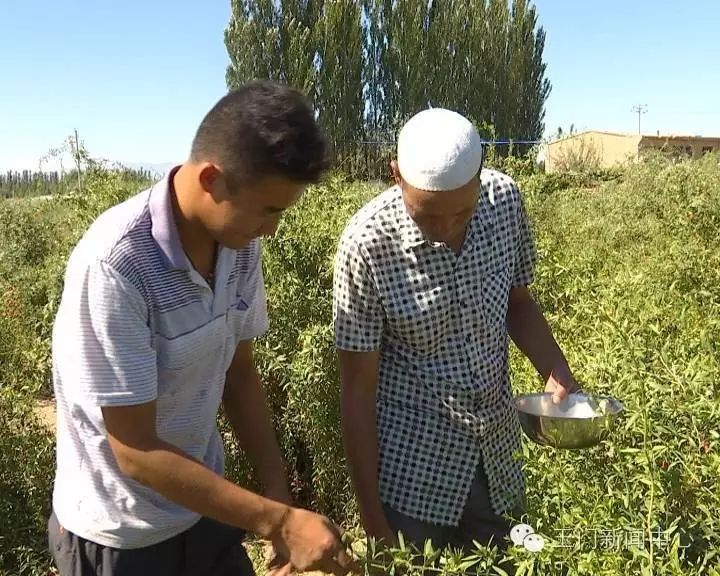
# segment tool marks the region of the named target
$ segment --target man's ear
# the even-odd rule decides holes
[[[401,187],[402,185],[402,179],[397,162],[394,158],[390,163],[390,166],[393,178],[396,184]]]
[[[222,177],[222,173],[217,166],[209,162],[205,162],[200,168],[198,175],[199,184],[204,191],[211,194],[217,191],[218,186]]]

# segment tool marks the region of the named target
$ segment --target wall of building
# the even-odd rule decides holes
[[[597,163],[598,167],[610,167],[637,158],[641,137],[637,135],[589,131],[581,133],[553,142],[548,145],[545,161],[546,171],[551,172],[563,170],[576,162],[588,164]]]
[[[662,150],[675,156],[686,156],[694,158],[702,157],[707,152],[720,152],[720,138],[692,137],[681,137],[643,136],[639,147],[641,152],[646,150],[653,149]]]

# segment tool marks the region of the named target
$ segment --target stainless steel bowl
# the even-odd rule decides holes
[[[521,394],[516,397],[515,402],[521,426],[527,437],[538,444],[560,448],[578,449],[596,445],[608,436],[616,419],[624,410],[623,404],[616,399],[608,396],[589,396],[582,393],[570,394],[564,402],[557,405],[552,402],[552,394],[548,393]]]

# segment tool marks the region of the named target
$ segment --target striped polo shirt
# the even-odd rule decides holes
[[[53,331],[52,347],[54,387],[58,408],[57,431],[57,462],[53,506],[59,521],[70,532],[101,545],[124,549],[144,547],[168,539],[192,526],[200,518],[196,513],[179,506],[121,473],[108,442],[100,407],[157,403],[157,434],[221,475],[224,470],[224,450],[217,426],[217,413],[221,402],[226,374],[238,343],[261,335],[267,328],[267,312],[259,239],[238,250],[219,247],[214,279],[215,285],[212,289],[190,263],[183,250],[173,215],[171,184],[172,172],[156,185],[105,212],[92,225],[69,256],[63,292]]]

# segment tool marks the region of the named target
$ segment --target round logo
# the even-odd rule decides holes
[[[540,535],[535,533],[534,529],[528,524],[518,524],[511,529],[510,536],[513,543],[517,546],[523,546],[527,551],[535,553],[541,551],[544,547],[545,543],[543,537]]]

